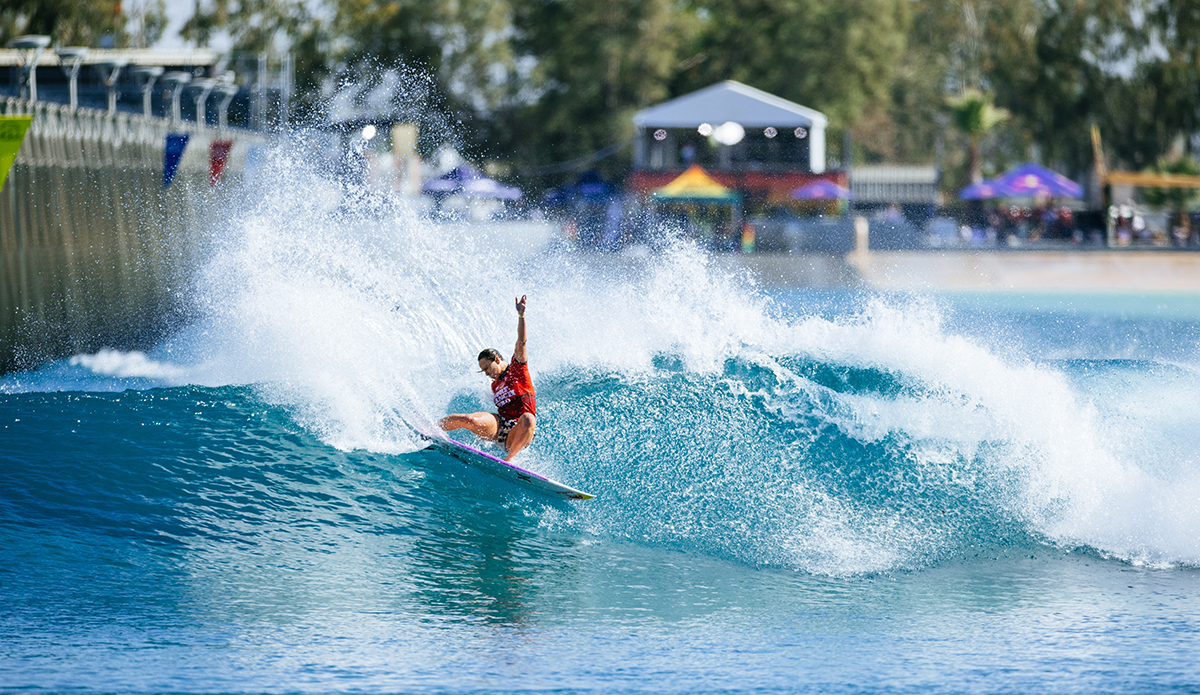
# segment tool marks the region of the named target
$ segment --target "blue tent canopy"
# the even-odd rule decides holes
[[[592,200],[606,198],[612,196],[615,191],[613,187],[602,179],[598,173],[594,170],[589,170],[581,175],[574,186],[575,193],[585,199]]]
[[[550,205],[563,205],[574,202],[597,203],[605,201],[617,194],[617,189],[607,182],[603,180],[595,170],[590,170],[580,175],[574,184],[552,189],[545,194],[545,202]]]

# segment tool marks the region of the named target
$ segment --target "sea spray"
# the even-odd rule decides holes
[[[115,381],[140,357],[79,356],[69,368],[89,373],[75,385],[253,384],[256,392],[321,441],[340,450],[402,455],[421,446],[411,431],[450,411],[489,408],[487,383],[474,369],[474,355],[485,346],[507,351],[515,338],[514,295],[529,295],[530,359],[539,390],[539,436],[527,454],[529,466],[598,494],[597,500],[546,517],[563,529],[762,565],[837,576],[911,569],[1013,548],[1089,549],[1137,563],[1197,565],[1196,444],[1183,434],[1195,421],[1184,405],[1195,400],[1194,371],[1153,362],[1077,363],[1031,359],[1005,335],[971,337],[948,327],[946,307],[929,299],[862,297],[851,310],[819,314],[780,304],[773,289],[713,266],[708,255],[685,242],[639,256],[592,256],[541,244],[516,244],[504,226],[432,223],[405,199],[376,198],[323,176],[299,151],[285,147],[271,153],[272,180],[247,190],[227,221],[213,226],[212,255],[193,297],[202,319],[149,355],[135,382]]]

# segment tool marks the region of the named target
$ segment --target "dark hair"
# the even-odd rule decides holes
[[[480,352],[477,360],[480,361],[486,359],[492,362],[502,361],[500,353],[495,349],[491,348],[487,348]]]

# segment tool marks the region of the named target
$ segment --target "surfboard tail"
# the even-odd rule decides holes
[[[582,491],[492,455],[446,437],[422,431],[414,428],[418,435],[429,441],[429,448],[476,468],[517,484],[523,488],[558,498],[578,501],[594,499],[594,495]]]

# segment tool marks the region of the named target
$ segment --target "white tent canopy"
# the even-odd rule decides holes
[[[825,149],[825,130],[829,119],[822,113],[733,80],[727,80],[638,112],[633,116],[633,124],[640,129],[677,128],[696,128],[705,123],[715,126],[728,122],[738,123],[745,128],[806,128],[809,132],[809,151],[811,171],[818,173],[824,171]]]
[[[635,126],[646,128],[694,128],[704,123],[716,125],[729,121],[738,123],[744,127],[787,127],[826,128],[828,120],[824,114],[733,80],[728,80],[640,111],[633,116]]]

